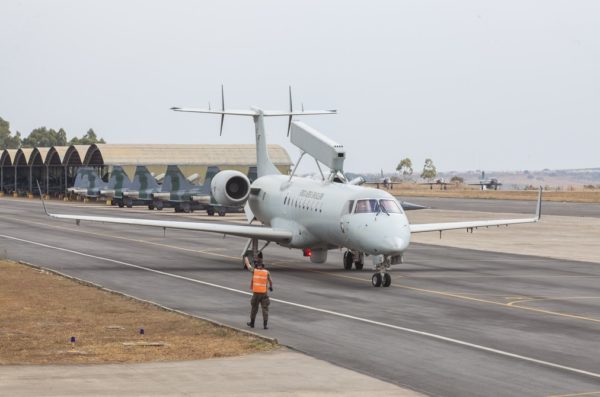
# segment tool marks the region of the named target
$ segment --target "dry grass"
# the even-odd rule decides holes
[[[0,261],[0,364],[93,363],[110,363],[187,360],[232,356],[274,349],[274,345],[264,340],[243,333],[179,314],[167,311],[153,305],[137,301],[49,273],[11,262]],[[125,346],[124,342],[163,342],[163,346]],[[69,342],[71,336],[77,337],[75,347]],[[144,328],[145,334],[142,338],[139,334],[139,328]]]
[[[405,188],[400,185],[394,184],[394,190],[388,190],[391,194],[403,197],[412,197],[416,196],[425,197],[471,198],[484,199],[528,200],[535,200],[537,197],[537,190],[525,190],[521,191],[505,190],[485,190],[449,188],[448,190],[441,190],[436,185],[432,190],[428,188]],[[600,191],[544,191],[543,198],[546,201],[566,202],[589,203],[600,203]]]

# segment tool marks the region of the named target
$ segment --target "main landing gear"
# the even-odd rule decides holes
[[[351,270],[353,263],[356,270],[362,270],[364,266],[364,254],[361,252],[351,251],[349,250],[344,253],[343,260],[343,265],[345,270]]]

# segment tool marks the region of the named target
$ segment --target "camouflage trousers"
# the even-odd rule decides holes
[[[266,323],[268,320],[268,311],[270,303],[269,297],[267,293],[253,293],[251,300],[251,311],[250,318],[252,323],[254,323],[258,310],[259,304],[262,308],[262,312],[263,320]]]

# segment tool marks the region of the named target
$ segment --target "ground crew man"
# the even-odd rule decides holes
[[[246,267],[253,275],[250,287],[253,292],[251,300],[251,309],[250,320],[247,324],[249,327],[254,328],[255,320],[258,310],[259,304],[262,308],[262,312],[264,329],[268,329],[268,309],[270,302],[267,290],[267,285],[269,291],[273,291],[273,284],[269,272],[264,267],[260,253],[259,256],[254,262],[254,268],[250,263],[248,257],[244,257],[244,262]]]

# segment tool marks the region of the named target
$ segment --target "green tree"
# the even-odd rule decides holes
[[[40,127],[35,129],[22,141],[23,147],[40,147],[61,146],[65,146],[67,143],[67,139],[66,132],[62,128],[57,131],[53,129],[49,129],[45,127]]]
[[[464,178],[454,175],[450,180],[450,182],[457,184],[461,184],[464,183]]]
[[[410,158],[409,159],[408,157],[401,160],[396,168],[396,170],[402,173],[404,179],[406,179],[406,177],[408,177],[413,174],[412,162]]]
[[[428,158],[425,162],[422,173],[420,174],[421,178],[431,181],[437,176],[437,171],[435,165],[434,165],[432,160]]]
[[[80,138],[75,137],[69,141],[69,144],[74,145],[89,145],[98,143],[102,144],[106,143],[103,138],[98,139],[96,134],[92,128],[90,128],[84,136]]]
[[[10,126],[9,122],[0,117],[0,149],[18,149],[21,145],[21,136],[18,131],[14,136],[11,136]]]

